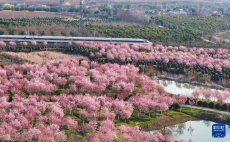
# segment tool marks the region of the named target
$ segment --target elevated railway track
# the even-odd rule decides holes
[[[103,42],[106,43],[110,43],[119,44],[126,43],[131,45],[134,44],[145,44],[152,45],[152,43],[147,40],[143,39],[124,38],[112,38],[94,37],[71,37],[53,36],[33,36],[15,35],[0,35],[0,41],[8,42],[12,41],[13,42],[28,42],[35,41],[38,43],[42,43],[46,42],[49,43],[60,43],[67,44],[70,42],[74,43],[74,42],[78,41],[82,41],[84,43],[92,42],[99,43]]]

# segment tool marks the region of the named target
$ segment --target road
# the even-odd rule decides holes
[[[230,112],[218,110],[217,109],[213,109],[204,107],[192,106],[192,108],[205,110],[218,113],[228,115],[230,115]],[[183,107],[186,107],[191,108],[191,106],[189,105],[183,105]]]

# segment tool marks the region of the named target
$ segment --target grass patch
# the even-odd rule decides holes
[[[134,126],[138,125],[140,127],[144,129],[146,129],[148,128],[152,130],[155,129],[165,127],[163,126],[166,125],[168,126],[173,125],[179,123],[185,122],[189,120],[190,120],[191,117],[188,115],[184,113],[172,110],[168,110],[162,115],[160,111],[148,111],[145,113],[140,113],[139,111],[135,110],[134,111],[131,117],[130,118],[126,120],[122,119],[120,115],[118,114],[117,113],[114,121],[115,125],[115,127],[120,127],[121,125]],[[78,124],[82,126],[83,122],[80,118],[79,120],[79,114],[80,108],[77,108],[73,110],[73,114],[67,114],[65,115],[69,115],[76,121],[78,121]],[[86,124],[87,123],[90,121],[87,118],[84,120]],[[99,125],[102,121],[103,120],[99,119],[97,121]],[[98,113],[98,116],[100,116],[100,110]],[[163,123],[161,122],[166,122],[167,120],[167,123]],[[163,124],[165,124],[164,125],[160,125]],[[119,120],[118,118],[119,115]]]
[[[195,115],[203,113],[206,114],[213,114],[217,112],[213,112],[205,110],[192,108],[192,112],[191,113],[191,108],[186,107],[182,107],[181,112],[184,113],[188,115]],[[179,111],[178,109],[177,111]]]
[[[146,113],[141,113],[136,110],[135,109],[132,115],[129,119],[126,120],[126,124],[124,119],[123,121],[121,118],[117,119],[118,117],[118,115],[117,115],[115,120],[114,121],[116,127],[118,127],[122,125],[135,126],[137,125],[145,130],[152,130],[161,128],[165,126],[166,125],[168,126],[173,125],[179,123],[188,121],[191,117],[188,115],[177,111],[171,110],[167,110],[162,116],[161,112],[157,111],[149,111]]]

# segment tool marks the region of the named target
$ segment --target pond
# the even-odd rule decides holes
[[[185,95],[190,96],[192,93],[196,88],[200,88],[201,90],[205,90],[209,89],[211,90],[215,90],[222,91],[220,90],[204,86],[191,84],[187,83],[180,83],[175,81],[169,80],[158,79],[158,80],[155,81],[158,83],[158,84],[163,86],[167,92],[174,94],[181,94]]]
[[[180,83],[175,81],[169,80],[157,79],[159,80],[155,80],[159,85],[163,86],[166,91],[170,93],[175,94],[185,95],[190,97],[192,93],[196,88],[200,88],[202,90],[216,90],[220,92],[222,92],[222,90],[216,89],[209,87],[198,85],[191,84],[187,83]],[[212,97],[211,99],[210,97],[210,100],[217,101],[217,98]]]
[[[226,127],[226,136],[223,138],[213,138],[212,135],[212,125],[217,123],[210,121],[201,120],[197,120],[195,121],[188,121],[184,123],[182,123],[167,127],[164,129],[163,127],[160,131],[162,132],[171,133],[175,140],[180,140],[182,139],[186,141],[192,140],[192,142],[229,142],[230,140],[230,125],[225,125]],[[149,132],[152,133],[156,131],[154,131]]]

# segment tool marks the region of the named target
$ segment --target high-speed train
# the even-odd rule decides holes
[[[152,43],[147,40],[142,39],[124,38],[108,38],[90,37],[71,37],[53,36],[36,36],[18,35],[0,35],[0,41],[11,42],[9,41],[20,42],[29,42],[33,40],[34,41],[44,43],[42,42],[53,43],[65,43],[79,41],[83,41],[84,43],[91,42],[99,43],[102,42],[111,42],[115,44],[120,44],[124,43],[131,44],[145,44],[152,45]]]

